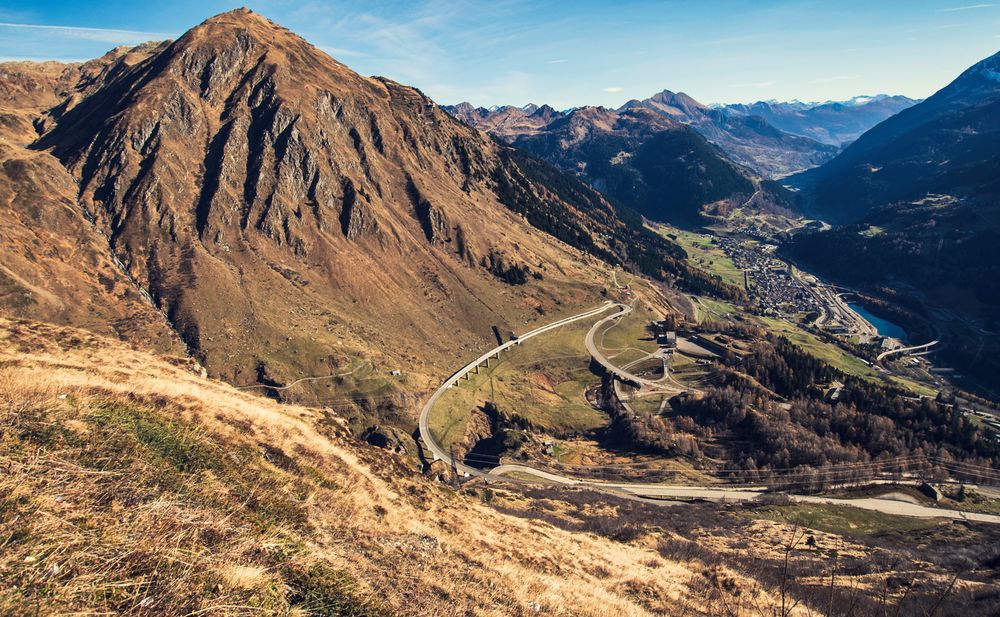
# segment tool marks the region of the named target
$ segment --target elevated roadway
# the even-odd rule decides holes
[[[453,461],[450,455],[436,442],[429,428],[429,414],[438,400],[446,391],[492,358],[499,358],[501,353],[522,342],[544,333],[574,322],[596,316],[616,306],[622,306],[609,301],[600,306],[537,328],[490,350],[469,363],[450,376],[432,395],[421,410],[418,422],[419,433],[427,449],[431,452],[434,460],[442,460],[468,475],[485,475],[478,469],[464,464],[459,461]]]
[[[886,351],[879,354],[876,359],[879,362],[894,355],[907,354],[923,350],[927,350],[941,342],[938,340],[934,340],[927,343],[919,345],[904,347]]]

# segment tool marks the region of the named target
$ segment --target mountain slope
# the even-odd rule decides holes
[[[856,220],[872,208],[900,201],[917,199],[929,193],[963,196],[994,194],[999,189],[1000,153],[996,148],[1000,122],[1000,53],[971,67],[950,84],[926,100],[888,119],[864,134],[841,154],[820,168],[802,174],[793,181],[806,188],[814,211],[820,216],[839,221]]]
[[[340,373],[359,357],[406,368],[415,375],[452,366],[462,354],[460,346],[486,343],[493,324],[508,329],[547,312],[593,302],[603,283],[602,264],[583,258],[582,250],[614,263],[639,263],[651,275],[684,274],[683,251],[641,230],[593,191],[568,178],[555,190],[538,178],[549,173],[529,164],[527,170],[511,152],[451,118],[416,90],[387,80],[363,78],[290,32],[244,9],[212,18],[171,43],[144,48],[80,79],[69,96],[34,121],[43,132],[33,148],[57,156],[78,182],[81,211],[92,218],[130,279],[146,292],[209,372],[237,383],[287,383],[301,376]],[[329,381],[314,393],[333,392]]]
[[[645,108],[617,111],[601,108],[585,107],[572,111],[548,124],[542,131],[517,137],[512,143],[517,147],[541,157],[568,172],[573,173],[616,201],[636,210],[649,219],[686,225],[704,224],[707,215],[723,215],[755,194],[760,184],[749,171],[731,163],[722,152],[691,128],[664,115]],[[761,191],[760,208],[784,209],[792,207],[792,200],[779,186],[769,185]]]
[[[77,202],[77,183],[51,154],[27,150],[24,146],[38,137],[34,123],[41,112],[70,96],[70,87],[122,55],[118,50],[103,59],[83,65],[16,63],[0,64],[0,221],[0,313],[34,317],[56,323],[84,326],[98,332],[119,336],[159,350],[178,353],[185,349],[162,314],[120,268],[109,248],[107,240],[84,215]]]
[[[5,585],[0,597],[0,614],[21,614],[26,605],[39,614],[83,613],[182,615],[310,614],[366,616],[451,614],[650,615],[659,613],[652,600],[683,597],[700,615],[713,613],[711,597],[697,585],[701,575],[680,560],[658,555],[654,544],[629,544],[582,531],[571,531],[492,509],[487,500],[504,489],[467,487],[462,495],[409,469],[403,458],[349,439],[340,421],[327,410],[280,404],[198,376],[187,361],[153,356],[79,330],[0,318],[0,435],[5,471],[0,477],[0,523],[5,532],[0,564]],[[764,595],[757,582],[722,566],[712,566],[736,588]]]
[[[973,66],[940,92],[871,129],[829,164],[793,179],[803,188],[812,211],[819,217],[845,224],[828,232],[796,236],[789,248],[797,259],[839,280],[894,297],[894,304],[915,307],[943,343],[940,355],[965,374],[977,377],[980,385],[1000,391],[1000,335],[1000,287],[1000,255],[995,251],[1000,234],[1000,147],[1000,53]]]

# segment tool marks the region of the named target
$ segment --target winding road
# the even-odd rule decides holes
[[[619,312],[606,317],[597,322],[587,333],[585,340],[585,345],[589,354],[596,361],[606,370],[622,381],[629,382],[655,390],[677,393],[683,390],[671,385],[666,385],[660,380],[651,380],[641,377],[615,365],[599,350],[595,340],[596,333],[602,329],[605,324],[623,317],[632,312],[632,307],[624,304],[619,303],[612,305],[619,308]]]
[[[428,418],[435,404],[443,393],[491,358],[499,358],[501,353],[526,340],[568,324],[602,314],[612,308],[618,308],[617,312],[598,321],[588,331],[585,340],[588,351],[597,362],[622,380],[665,390],[672,388],[636,376],[613,365],[598,349],[594,341],[594,334],[610,320],[620,318],[632,311],[630,306],[609,301],[597,307],[540,327],[492,349],[466,365],[446,380],[431,396],[421,410],[418,424],[421,440],[435,460],[442,460],[467,477],[472,476],[481,477],[489,481],[510,480],[510,474],[527,475],[547,482],[582,487],[611,494],[652,499],[695,499],[709,501],[755,501],[766,493],[766,487],[752,488],[729,488],[713,486],[693,486],[664,484],[604,482],[574,478],[519,464],[505,464],[486,471],[453,459],[437,442],[430,430]],[[797,503],[847,506],[894,515],[922,518],[962,519],[972,521],[1000,524],[1000,515],[985,514],[937,508],[886,498],[841,499],[809,495],[792,495],[788,498]],[[673,505],[678,502],[663,502]]]
[[[493,477],[514,473],[534,476],[549,482],[608,491],[621,492],[647,498],[694,499],[717,502],[741,502],[754,501],[767,493],[766,487],[754,488],[721,488],[698,486],[632,483],[596,482],[575,479],[522,465],[508,464],[494,468],[489,474]],[[1000,524],[1000,516],[996,515],[935,508],[896,499],[874,498],[843,499],[808,495],[792,495],[788,498],[795,503],[847,506],[889,514],[921,518],[936,518],[957,519]]]

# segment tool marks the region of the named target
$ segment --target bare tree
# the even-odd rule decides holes
[[[783,558],[780,591],[780,612],[777,613],[778,617],[788,617],[801,601],[800,599],[795,599],[793,603],[789,595],[789,589],[794,578],[790,571],[790,562],[792,553],[801,542],[807,533],[805,529],[800,529],[797,525],[792,529],[790,540],[783,546]]]

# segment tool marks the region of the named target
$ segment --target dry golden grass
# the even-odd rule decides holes
[[[648,542],[623,543],[501,513],[414,473],[394,455],[351,442],[333,411],[278,404],[202,378],[187,361],[158,358],[76,330],[0,319],[0,582],[0,614],[66,614],[593,615],[712,614],[719,577],[753,595],[763,593],[750,581],[723,570],[707,578],[700,564],[666,561]]]

